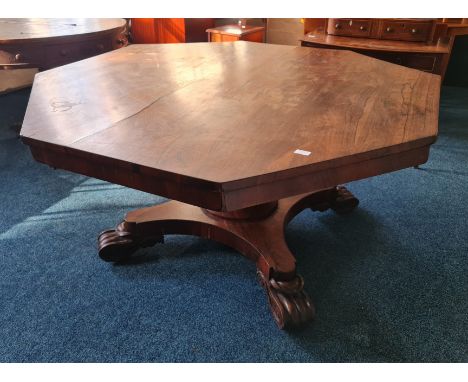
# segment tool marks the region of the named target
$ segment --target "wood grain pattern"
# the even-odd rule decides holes
[[[185,25],[184,18],[131,18],[131,25],[132,41],[135,43],[180,43],[185,42]]]
[[[332,49],[349,50],[361,54],[388,62],[420,70],[439,75],[444,74],[444,63],[449,55],[448,53],[439,53],[403,52],[395,52],[386,50],[379,50],[361,49],[353,47],[349,47],[346,43],[342,46],[329,45],[307,41],[302,41],[301,46],[325,49]]]
[[[214,44],[136,45],[37,75],[21,133],[24,141],[32,147],[36,159],[55,167],[68,169],[215,210],[230,211],[266,202],[421,163],[427,158],[428,147],[437,136],[440,77],[387,63],[350,52],[240,42]],[[297,149],[311,151],[309,156],[294,154]],[[413,159],[407,159],[410,152],[417,152]],[[354,173],[339,170],[344,168],[355,169]]]

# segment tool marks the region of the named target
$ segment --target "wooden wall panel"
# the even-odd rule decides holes
[[[181,43],[185,42],[185,23],[183,18],[136,18],[131,20],[131,27],[133,42],[136,43]]]
[[[134,43],[173,43],[196,42],[207,42],[207,37],[206,29],[210,28],[214,26],[214,19],[204,18],[136,18],[131,20],[131,30]]]

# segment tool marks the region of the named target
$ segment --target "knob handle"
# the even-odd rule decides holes
[[[417,34],[417,29],[413,28],[411,31],[411,33],[415,34],[416,32]]]
[[[387,32],[391,32],[394,30],[390,27],[387,27],[386,30]]]
[[[338,22],[336,25],[335,23],[335,28],[338,29],[340,29],[341,26]]]
[[[359,26],[361,27],[359,28],[361,31],[365,31],[367,29],[363,26]]]
[[[23,59],[23,55],[21,53],[17,53],[15,56],[15,61],[17,61],[17,62],[22,60]]]

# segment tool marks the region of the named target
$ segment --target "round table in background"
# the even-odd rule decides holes
[[[113,50],[127,45],[127,24],[125,19],[44,19],[22,18],[18,19],[11,18],[7,19],[0,19],[0,69],[15,69],[7,72],[0,70],[0,93],[31,85],[33,77],[36,72],[67,64]]]

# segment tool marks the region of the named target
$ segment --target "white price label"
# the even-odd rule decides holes
[[[311,153],[312,152],[304,150],[298,149],[293,152],[296,154],[297,154],[305,156],[309,156]]]

